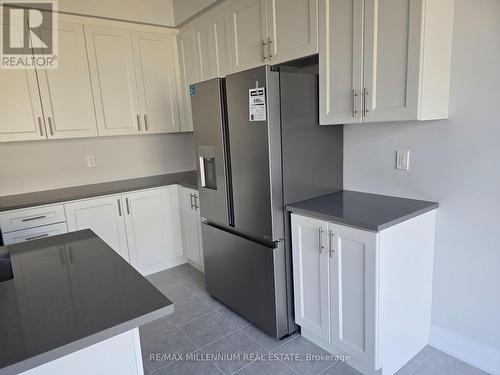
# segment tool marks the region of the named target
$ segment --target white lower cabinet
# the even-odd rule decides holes
[[[169,266],[183,255],[180,228],[179,212],[177,196],[177,185],[125,194],[122,197],[125,203],[125,220],[130,258],[131,264],[143,274],[147,274],[159,271]]]
[[[347,363],[364,374],[394,374],[427,345],[428,341],[431,313],[435,211],[431,211],[381,231],[373,232],[295,214],[291,214],[295,318],[303,336],[331,353],[349,355],[352,359]]]
[[[309,330],[326,341],[330,341],[330,315],[329,294],[329,267],[327,251],[323,248],[324,244],[323,238],[327,231],[327,223],[313,218],[292,216],[292,231],[293,255],[295,302],[295,320],[298,325]]]
[[[140,272],[145,275],[159,271],[184,262],[180,224],[177,185],[163,187],[138,191],[116,195],[86,199],[78,201],[69,202],[64,205],[66,213],[69,232],[84,229],[91,229],[111,247]]]
[[[120,195],[116,195],[71,202],[64,205],[66,214],[68,229],[70,232],[84,229],[91,229],[112,248],[126,260],[130,261],[127,244],[127,237],[123,215],[123,204]]]
[[[188,262],[197,268],[203,271],[204,267],[201,233],[201,220],[199,208],[199,198],[197,190],[181,187],[179,190],[179,203],[181,223],[183,250]]]

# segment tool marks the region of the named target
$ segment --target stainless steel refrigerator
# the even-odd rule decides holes
[[[284,209],[286,204],[342,190],[342,168],[343,126],[319,127],[318,122],[318,75],[272,70],[268,67],[260,67],[246,71],[196,84],[190,88],[198,177],[206,284],[207,292],[274,337],[280,338],[297,330],[293,316],[293,298],[289,217]]]

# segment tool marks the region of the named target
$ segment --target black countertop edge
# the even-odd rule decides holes
[[[115,326],[80,339],[44,353],[6,367],[0,370],[0,375],[13,375],[21,373],[63,357],[101,342],[110,338],[114,337],[171,314],[174,312],[174,304],[165,307]]]
[[[286,205],[286,210],[293,213],[300,214],[364,230],[375,232],[379,232],[423,214],[439,208],[439,203],[437,202],[419,200],[354,191],[346,190]]]
[[[0,196],[0,212],[39,206],[95,197],[116,194],[133,191],[170,185],[178,184],[188,188],[198,189],[196,171],[186,171],[138,178],[85,185],[35,192],[4,196]]]

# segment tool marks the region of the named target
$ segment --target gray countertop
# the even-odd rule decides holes
[[[197,178],[196,171],[182,172],[153,176],[94,184],[57,189],[21,194],[5,196],[0,196],[0,212],[23,208],[31,207],[68,201],[118,193],[155,187],[178,184],[195,189],[197,189]]]
[[[346,190],[312,199],[287,205],[287,210],[298,214],[303,214],[371,231],[381,231],[392,226],[439,207],[438,202],[433,202],[373,194]]]
[[[89,229],[0,248],[0,253],[9,253],[11,258],[13,279],[0,283],[0,374],[13,374],[28,370],[165,316],[173,312],[173,304],[146,279]]]

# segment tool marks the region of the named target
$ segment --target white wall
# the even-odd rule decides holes
[[[91,138],[83,139],[4,143],[0,144],[0,196],[25,192],[58,188],[100,182],[182,171],[195,169],[192,133],[191,134],[153,135]],[[92,168],[87,167],[86,160],[86,155],[94,155],[96,159],[96,166]]]
[[[449,120],[421,123],[416,122],[383,124],[351,125],[345,127],[344,172],[345,188],[357,190],[439,201],[441,205],[438,215],[435,260],[433,324],[479,343],[500,349],[500,242],[498,237],[500,229],[500,0],[457,0],[451,94],[451,112]],[[394,170],[396,149],[411,149],[411,168],[408,172]]]
[[[61,11],[85,15],[105,17],[137,22],[148,23],[166,26],[174,26],[174,20],[172,0],[58,0],[59,11]]]
[[[173,8],[175,24],[177,25],[182,22],[191,17],[200,11],[214,3],[219,0],[173,0]]]

